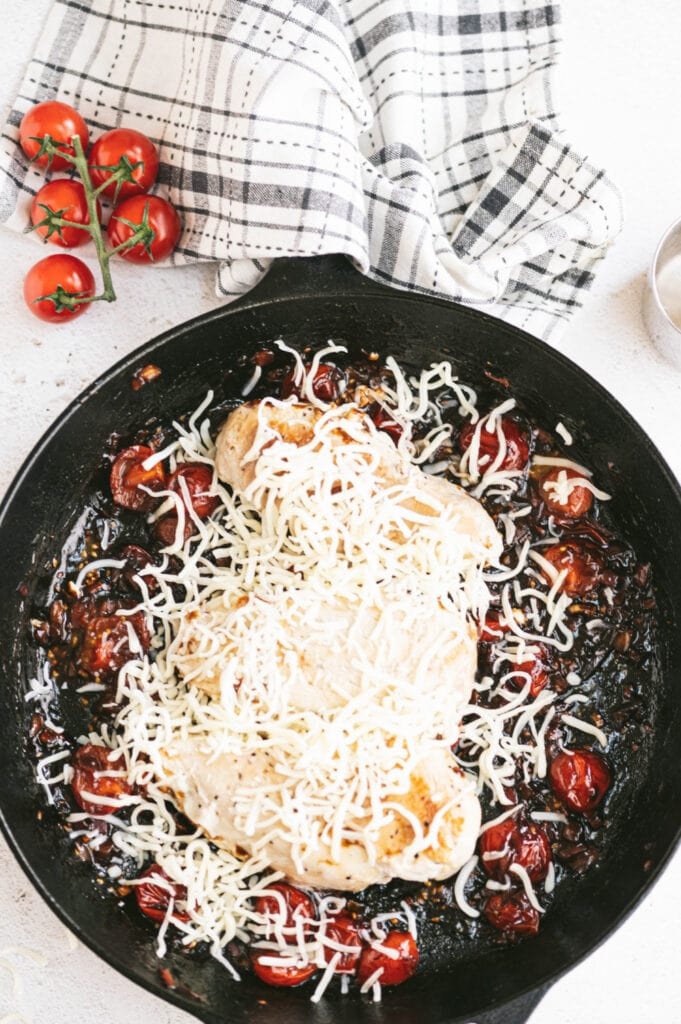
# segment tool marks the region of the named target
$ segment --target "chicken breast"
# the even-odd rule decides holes
[[[416,493],[403,501],[403,508],[419,517],[449,515],[457,520],[457,529],[487,550],[490,563],[499,559],[502,548],[501,540],[493,521],[481,504],[460,487],[443,478],[424,473],[419,467],[408,462],[385,433],[370,431],[366,415],[357,409],[350,408],[342,420],[336,422],[330,436],[339,452],[354,439],[364,443],[375,461],[375,475],[385,487],[401,486],[412,490]],[[216,441],[216,469],[219,477],[239,493],[248,497],[261,512],[266,499],[266,491],[256,489],[259,459],[276,440],[295,447],[309,446],[314,454],[315,430],[323,416],[322,410],[304,402],[278,403],[252,401],[241,406],[231,413],[221,428]]]
[[[213,754],[204,740],[191,738],[177,743],[165,753],[165,769],[168,783],[185,815],[199,826],[214,840],[229,848],[263,856],[275,871],[281,871],[294,883],[317,888],[359,891],[370,885],[386,883],[395,877],[416,881],[439,880],[451,876],[469,859],[477,838],[481,819],[480,805],[470,782],[453,764],[446,751],[413,768],[409,792],[391,795],[384,808],[386,821],[376,834],[373,849],[364,841],[342,838],[336,851],[325,832],[309,841],[278,828],[261,834],[247,835],[248,809],[266,793],[270,803],[286,788],[287,774],[278,771],[276,753],[263,750],[240,755]]]
[[[243,405],[229,416],[217,439],[216,471],[260,516],[247,509],[226,551],[227,568],[212,581],[206,597],[187,606],[165,657],[199,703],[202,726],[183,728],[166,742],[155,768],[185,814],[215,840],[237,853],[260,858],[298,884],[353,891],[397,877],[417,881],[450,877],[471,857],[480,825],[480,809],[472,781],[458,769],[451,752],[475,679],[478,634],[470,612],[487,596],[481,567],[499,557],[502,544],[491,517],[465,491],[445,480],[425,474],[355,407],[323,410],[301,402],[262,401]]]

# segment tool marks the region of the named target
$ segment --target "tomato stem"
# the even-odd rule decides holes
[[[75,156],[74,163],[84,188],[90,223],[86,226],[91,234],[95,247],[102,277],[103,293],[97,297],[109,302],[114,301],[116,297],[109,264],[109,255],[105,245],[97,208],[97,197],[90,176],[88,165],[79,135],[73,135],[72,142]]]

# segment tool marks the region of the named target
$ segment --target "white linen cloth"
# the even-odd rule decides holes
[[[45,180],[43,172],[28,165],[16,142],[21,117],[36,101],[57,98],[76,106],[95,135],[120,124],[143,131],[160,147],[161,165],[156,191],[177,205],[185,224],[174,262],[213,260],[219,263],[218,291],[231,300],[254,286],[276,257],[345,253],[367,275],[394,286],[472,304],[546,339],[581,305],[597,264],[621,227],[620,195],[604,174],[573,149],[558,131],[550,81],[557,56],[559,5],[529,0],[86,0],[55,0],[3,135],[0,157],[0,219],[22,231],[31,197]]]

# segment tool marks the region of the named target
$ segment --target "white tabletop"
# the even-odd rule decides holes
[[[681,215],[681,132],[677,129],[681,76],[678,48],[681,37],[681,6],[677,0],[651,0],[645,5],[628,0],[572,0],[564,5],[564,54],[557,78],[559,107],[570,141],[608,169],[625,194],[627,225],[600,272],[586,309],[577,315],[558,347],[603,383],[637,418],[681,478],[681,374],[662,362],[649,344],[639,312],[646,267],[658,239],[668,223]],[[216,306],[211,267],[146,271],[117,265],[116,280],[120,297],[115,307],[97,307],[70,326],[45,326],[24,309],[21,298],[23,275],[39,254],[31,240],[3,233],[0,240],[1,311],[3,331],[0,389],[3,429],[0,435],[0,493],[5,489],[26,453],[68,401],[109,364],[162,330]],[[160,1024],[189,1024],[191,1018],[137,988],[75,942],[41,902],[0,839],[0,1024],[70,1024],[77,1019],[96,1024],[137,1024],[145,1019]],[[681,1020],[681,989],[678,966],[678,919],[681,908],[681,854],[677,855],[659,882],[613,937],[553,988],[532,1016],[532,1024],[649,1024]],[[0,67],[0,112],[12,100],[50,0],[2,0],[3,32]],[[2,961],[11,961],[20,980],[16,988]]]

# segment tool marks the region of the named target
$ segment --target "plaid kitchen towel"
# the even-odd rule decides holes
[[[218,292],[231,299],[253,287],[276,257],[345,252],[366,275],[398,287],[472,304],[546,338],[581,304],[594,270],[621,225],[620,197],[603,173],[575,151],[558,132],[550,87],[557,51],[558,5],[530,0],[55,0],[4,133],[0,166],[0,219],[23,230],[31,197],[44,181],[42,172],[28,166],[16,142],[21,117],[34,102],[57,97],[77,107],[95,134],[122,124],[142,130],[159,145],[162,160],[157,192],[168,196],[183,214],[184,229],[174,262],[218,261]]]

